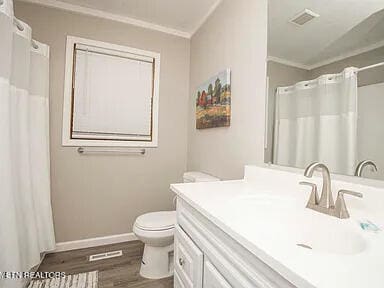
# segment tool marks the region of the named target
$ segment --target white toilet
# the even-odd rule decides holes
[[[173,245],[174,239],[174,229],[176,221],[176,211],[162,211],[158,212],[154,212],[141,215],[136,220],[133,227],[133,231],[140,241],[141,240],[145,244],[140,273],[141,277],[152,279],[158,279],[168,277],[173,275],[173,253],[174,249]],[[208,182],[219,181],[219,179],[207,174],[199,172],[186,172],[183,176],[183,183],[194,182]]]

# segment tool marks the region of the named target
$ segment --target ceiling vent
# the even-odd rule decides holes
[[[302,26],[315,18],[319,17],[319,15],[308,9],[304,9],[303,11],[293,17],[289,22],[299,26]]]

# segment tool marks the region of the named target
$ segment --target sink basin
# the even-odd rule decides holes
[[[222,206],[222,209],[230,209],[232,213],[225,213],[229,219],[225,219],[236,227],[248,227],[246,232],[250,237],[260,241],[264,238],[267,244],[278,246],[284,249],[302,249],[312,253],[320,252],[318,253],[342,254],[347,255],[360,253],[366,249],[366,243],[364,239],[351,225],[350,220],[340,219],[322,214],[312,210],[305,208],[305,204],[298,201],[292,198],[285,197],[261,196],[240,197]]]

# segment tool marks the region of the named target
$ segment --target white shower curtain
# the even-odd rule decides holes
[[[54,249],[55,244],[50,197],[49,126],[49,101],[48,96],[49,68],[49,47],[31,39],[31,28],[26,24],[14,18],[12,0],[2,0],[0,6],[0,143],[0,272],[27,271],[40,262],[40,257],[42,252]],[[12,280],[0,279],[0,287],[22,287],[24,280]]]
[[[279,165],[303,168],[315,161],[325,163],[332,172],[353,175],[357,154],[357,81],[356,68],[346,68],[342,73],[323,75],[314,80],[300,82],[288,87],[279,87],[276,92],[276,105],[274,131],[274,143],[273,162]]]

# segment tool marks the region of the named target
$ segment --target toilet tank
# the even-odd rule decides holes
[[[211,175],[205,173],[193,171],[189,172],[185,172],[183,175],[183,181],[184,183],[201,182],[211,182],[220,181],[220,179]]]

